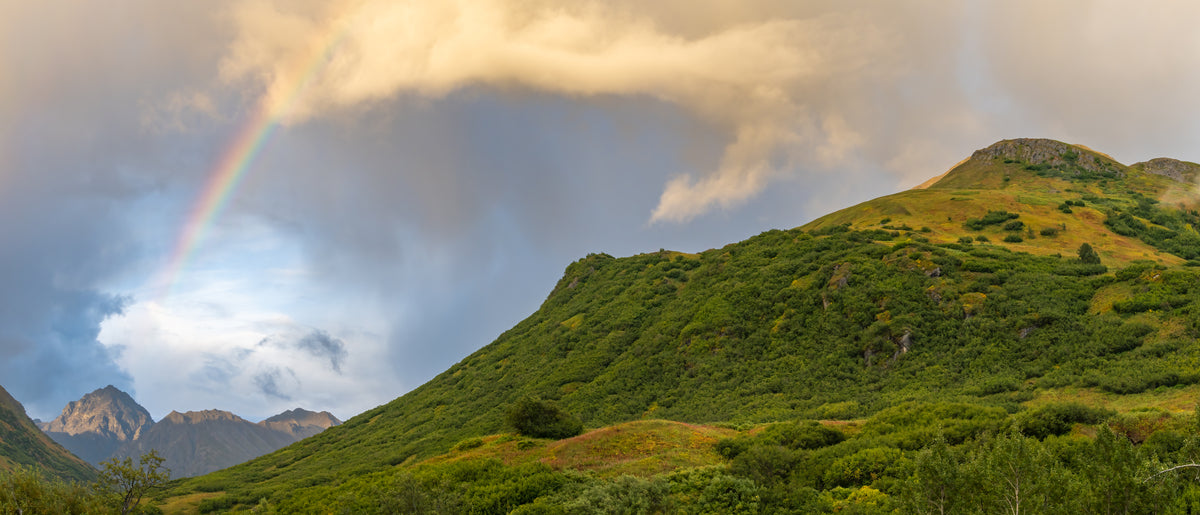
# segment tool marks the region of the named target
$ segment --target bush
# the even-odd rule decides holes
[[[1000,211],[990,211],[981,218],[977,219],[969,219],[964,223],[964,227],[973,230],[978,231],[990,225],[998,225],[1010,220],[1017,218],[1019,215],[1015,213],[1011,213],[1002,210]]]
[[[1097,264],[1101,263],[1100,258],[1089,243],[1083,243],[1078,249],[1077,253],[1081,262],[1085,264]]]
[[[788,422],[772,424],[763,431],[763,437],[791,449],[804,449],[811,450],[836,444],[845,440],[845,435],[840,431],[823,425],[815,421],[807,421],[803,422]]]
[[[26,468],[18,468],[11,471],[0,471],[0,513],[44,513],[67,514],[105,513],[111,510],[111,506],[106,506],[106,498],[81,483],[69,483],[44,475],[36,469]]]
[[[1006,231],[1022,231],[1025,227],[1025,223],[1019,220],[1015,220],[1005,224],[1002,228]]]
[[[1027,436],[1042,439],[1052,435],[1063,435],[1069,432],[1075,423],[1092,424],[1098,424],[1112,416],[1114,412],[1099,408],[1092,408],[1076,403],[1055,403],[1038,407],[1025,412],[1017,417],[1017,424],[1023,434]]]
[[[1019,243],[1023,241],[1022,237],[1016,234],[1009,234],[1003,238],[1003,241],[1009,243]]]
[[[582,422],[576,417],[564,411],[552,403],[546,402],[536,399],[526,397],[515,403],[509,410],[507,414],[507,423],[520,434],[531,437],[560,439],[575,436],[581,433],[583,429]]]
[[[1047,227],[1040,230],[1040,234],[1043,236],[1052,237],[1057,236],[1059,232],[1058,228],[1051,227]]]

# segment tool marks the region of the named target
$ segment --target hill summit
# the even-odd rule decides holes
[[[1038,254],[1064,254],[1086,242],[1101,246],[1101,255],[1107,262],[1124,264],[1145,258],[1173,265],[1198,256],[1175,243],[1189,239],[1195,232],[1188,229],[1192,213],[1200,204],[1194,180],[1200,175],[1200,165],[1169,158],[1157,158],[1127,166],[1107,155],[1082,145],[1073,145],[1053,140],[1026,138],[1000,141],[977,151],[942,175],[918,188],[882,197],[825,215],[802,227],[810,231],[842,225],[855,230],[920,231],[920,236],[934,243],[958,242],[964,238],[993,240],[1013,250]],[[994,210],[1021,214],[1022,233],[1014,235],[1001,224],[990,224],[980,232],[964,226],[971,219],[979,220]],[[1157,214],[1166,224],[1147,225],[1136,218],[1147,221]],[[1157,212],[1169,206],[1170,212]]]

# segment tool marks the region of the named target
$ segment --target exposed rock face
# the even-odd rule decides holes
[[[300,408],[296,408],[271,417],[258,424],[270,429],[288,434],[298,440],[312,436],[332,426],[340,425],[341,421],[328,412],[324,411],[317,413]]]
[[[1075,167],[1095,173],[1106,173],[1122,176],[1115,162],[1111,160],[1076,146],[1049,139],[1022,138],[1001,141],[973,153],[971,159],[975,160],[1010,159],[1034,165],[1044,164],[1053,167],[1070,168]]]
[[[137,439],[154,424],[150,414],[126,393],[110,385],[85,395],[81,400],[68,403],[60,416],[49,422],[41,424],[41,429],[74,454],[95,465],[109,458],[117,448],[126,442]]]
[[[1195,164],[1169,158],[1157,158],[1135,164],[1131,167],[1138,168],[1147,173],[1168,177],[1174,180],[1184,182],[1191,182],[1200,172],[1200,166]]]

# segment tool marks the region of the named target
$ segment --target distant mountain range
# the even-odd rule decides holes
[[[252,423],[230,412],[218,410],[180,413],[174,411],[156,423],[147,410],[126,393],[110,385],[85,395],[79,400],[68,403],[59,417],[38,425],[48,436],[76,455],[94,465],[111,458],[137,457],[153,449],[165,458],[164,465],[171,470],[172,477],[185,477],[203,474],[237,464],[281,448],[342,422],[328,412],[317,413],[297,408],[269,418],[259,423]]]

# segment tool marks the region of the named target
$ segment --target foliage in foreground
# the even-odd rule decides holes
[[[94,483],[70,482],[46,476],[37,469],[27,468],[0,474],[0,512],[26,515],[45,514],[49,515],[100,514],[161,513],[160,509],[150,506],[141,506],[140,501],[148,490],[164,483],[169,477],[169,472],[161,467],[162,458],[153,451],[141,457],[136,466],[130,457],[123,460],[113,459],[103,463],[99,477]]]

